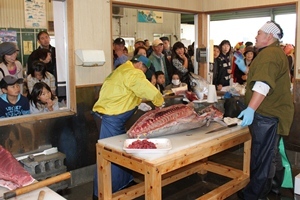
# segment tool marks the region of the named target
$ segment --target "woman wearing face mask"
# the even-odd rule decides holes
[[[172,77],[172,81],[171,81],[172,83],[166,86],[165,89],[166,90],[171,90],[172,88],[187,87],[187,84],[186,83],[182,83],[180,80],[180,77],[178,73],[173,73]]]
[[[190,84],[189,72],[193,72],[194,74],[194,67],[190,57],[187,53],[184,44],[181,42],[177,42],[173,45],[172,52],[172,63],[175,71],[180,74],[180,80],[188,85],[188,89],[191,90]]]

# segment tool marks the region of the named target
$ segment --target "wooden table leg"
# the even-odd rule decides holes
[[[157,168],[148,166],[146,171],[145,178],[145,199],[148,200],[158,200],[162,199],[162,180],[161,182],[162,177],[161,174]]]
[[[247,140],[249,141],[244,142],[244,151],[243,166],[243,170],[244,174],[250,175],[250,165],[251,149],[251,140]]]
[[[108,161],[103,158],[101,152],[102,148],[98,147],[97,148],[97,164],[98,182],[98,199],[104,200],[111,199],[112,199],[112,189],[111,170],[111,162]]]

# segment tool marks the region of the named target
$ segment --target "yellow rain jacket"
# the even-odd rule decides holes
[[[142,102],[142,98],[152,101],[155,106],[160,107],[164,102],[163,97],[159,90],[148,81],[143,71],[134,67],[131,61],[127,61],[127,62],[121,65],[108,76],[105,80],[99,94],[99,98],[93,107],[93,111],[103,114],[110,115],[118,115],[133,109],[137,106]]]

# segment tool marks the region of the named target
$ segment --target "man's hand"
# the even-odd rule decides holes
[[[235,63],[242,72],[246,73],[247,69],[247,68],[244,62],[244,59],[240,53],[235,52],[234,55],[235,59],[236,57]]]
[[[242,126],[244,127],[245,126],[251,125],[253,121],[254,115],[255,110],[254,110],[250,107],[248,106],[246,109],[241,112],[237,118],[239,118],[243,117],[243,119],[241,125]]]
[[[138,109],[144,111],[145,112],[153,109],[152,108],[152,107],[145,103],[141,103],[138,107]]]
[[[165,107],[165,102],[159,107],[155,107],[155,109],[163,109],[161,108]]]

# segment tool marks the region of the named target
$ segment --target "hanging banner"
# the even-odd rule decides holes
[[[29,0],[24,0],[25,18],[25,27],[28,28],[47,28],[46,17],[46,11],[45,0],[33,0],[35,1]]]
[[[163,12],[152,11],[148,10],[140,10],[136,11],[138,12],[137,16],[138,18],[137,22],[152,23],[163,23]]]

